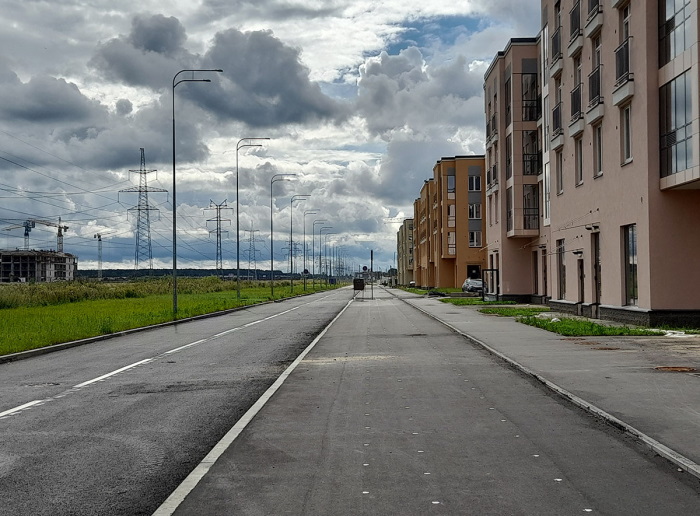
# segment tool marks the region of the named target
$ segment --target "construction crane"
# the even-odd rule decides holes
[[[63,231],[67,231],[69,227],[61,224],[61,218],[59,217],[58,223],[42,219],[28,219],[20,224],[15,225],[3,228],[3,230],[7,231],[20,228],[24,228],[24,249],[29,249],[29,235],[32,229],[38,224],[58,228],[57,237],[57,252],[63,252]]]

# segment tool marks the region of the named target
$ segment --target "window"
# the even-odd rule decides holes
[[[482,247],[482,232],[480,231],[470,231],[469,234],[469,247],[473,248],[475,247],[479,248]]]
[[[563,157],[561,152],[557,151],[555,155],[556,176],[556,180],[557,184],[556,185],[558,194],[563,194]]]
[[[620,125],[621,137],[621,156],[623,164],[632,160],[631,137],[631,105],[629,104],[621,108],[621,121]]]
[[[666,84],[660,88],[660,130],[661,140],[660,144],[661,176],[666,177],[691,167],[693,163],[692,148],[692,89],[690,71],[688,71]]]
[[[691,13],[692,9],[690,0],[667,0],[665,1],[659,1],[659,66],[663,66],[690,47],[696,38],[693,25],[691,22]]]
[[[593,129],[593,149],[594,177],[602,176],[603,170],[603,137],[602,124],[597,124]]]
[[[509,187],[506,191],[506,199],[507,221],[507,231],[511,231],[514,229],[513,212],[513,188]]]
[[[625,301],[626,305],[636,306],[638,301],[637,259],[637,231],[636,224],[623,227],[624,258],[625,284]]]
[[[539,229],[539,196],[538,185],[525,184],[523,187],[523,228],[527,230],[530,229]]]
[[[512,134],[508,134],[506,137],[505,147],[506,145],[506,169],[505,171],[506,179],[512,178],[512,156],[513,152],[512,143]]]
[[[538,89],[537,74],[524,73],[521,75],[522,91],[523,112],[522,116],[524,121],[534,121],[538,120],[541,114],[539,94]]]
[[[532,130],[530,131],[526,130],[522,132],[523,160],[523,175],[538,175],[542,172],[538,136],[538,130]]]
[[[566,293],[566,279],[565,256],[565,239],[556,240],[557,249],[556,247],[557,265],[558,291],[558,299],[565,299]]]
[[[551,194],[551,182],[550,163],[548,162],[544,164],[544,176],[543,180],[544,198],[544,215],[545,223],[549,224],[550,217],[551,213],[551,206],[550,202]]]
[[[455,168],[451,167],[447,169],[447,199],[455,199]]]
[[[481,211],[481,203],[471,203],[468,207],[468,213],[469,219],[480,219],[482,218]]]
[[[494,192],[493,202],[494,206],[494,222],[497,223],[499,222],[499,212],[500,208],[499,203],[499,194],[497,190],[496,192]]]
[[[456,223],[456,205],[450,203],[447,207],[448,223],[448,227],[455,227]]]
[[[469,176],[468,181],[468,190],[471,191],[481,191],[481,177],[479,176]]]
[[[506,127],[510,126],[512,118],[511,108],[512,96],[511,78],[509,77],[505,82],[504,88],[505,104],[505,114],[506,118],[505,123]]]
[[[455,255],[456,253],[456,233],[454,232],[448,232],[448,254],[451,255]]]
[[[575,172],[575,177],[576,185],[582,184],[583,180],[583,147],[582,138],[576,138],[574,141],[574,150]]]

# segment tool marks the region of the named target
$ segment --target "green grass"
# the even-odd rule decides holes
[[[459,306],[476,305],[509,305],[518,304],[514,301],[484,301],[480,298],[459,297],[461,298],[440,298],[440,301],[451,304]]]
[[[165,322],[172,321],[172,284],[162,293],[157,293],[162,287],[159,283],[169,284],[160,280],[143,285],[139,282],[117,285],[75,285],[71,283],[52,284],[45,289],[38,285],[21,285],[21,287],[35,287],[39,288],[0,290],[0,299],[11,290],[13,299],[24,299],[29,305],[0,309],[0,355],[18,352]],[[247,283],[241,288],[241,300],[236,299],[235,282],[225,282],[218,279],[198,279],[178,280],[178,319],[200,315],[271,300],[269,283]],[[274,300],[292,296],[289,282],[276,282]],[[303,285],[294,286],[294,296],[303,294]],[[105,294],[110,291],[116,295],[108,299]],[[84,294],[94,287],[93,296]],[[38,293],[48,294],[44,300]],[[317,285],[316,290],[327,290]],[[60,292],[61,285],[65,288],[65,292]],[[340,286],[328,286],[332,289]]]
[[[549,312],[550,308],[532,307],[521,307],[519,308],[487,308],[481,309],[478,311],[485,314],[512,317],[533,316],[545,312]]]
[[[554,322],[548,319],[542,319],[532,316],[524,316],[517,319],[519,322],[533,326],[566,336],[648,336],[653,335],[658,336],[659,332],[655,330],[640,328],[632,328],[625,326],[609,326],[596,323],[586,320],[563,318],[559,321]]]

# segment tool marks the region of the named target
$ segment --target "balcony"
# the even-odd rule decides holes
[[[487,123],[486,130],[486,138],[487,144],[490,144],[492,140],[495,142],[498,136],[497,115],[495,112]]]
[[[489,169],[487,169],[487,190],[489,190],[498,184],[498,164],[496,163]]]
[[[574,6],[570,12],[570,39],[567,51],[567,56],[572,57],[581,51],[583,47],[583,32],[581,26],[581,20],[580,1],[576,1]]]
[[[613,104],[617,106],[626,102],[634,95],[634,89],[633,74],[630,69],[630,58],[631,38],[627,38],[615,51],[616,69],[616,77],[615,88],[613,91]]]
[[[507,215],[507,238],[530,238],[539,236],[540,218],[539,208],[524,208],[516,210],[523,215],[516,217],[513,210],[508,210]]]
[[[557,150],[563,146],[563,139],[562,112],[562,104],[560,101],[554,108],[552,112],[552,135],[551,144],[552,150]]]
[[[567,135],[570,138],[577,136],[584,131],[584,120],[582,106],[582,90],[584,85],[580,84],[571,91],[571,120],[568,128]]]
[[[522,103],[523,105],[523,121],[537,121],[541,116],[541,98],[537,97],[539,98],[533,100],[529,100],[523,99]]]
[[[602,118],[604,111],[602,92],[601,87],[602,65],[598,65],[589,76],[589,99],[588,110],[586,113],[586,123],[591,124],[595,123]]]
[[[523,176],[537,176],[542,173],[542,162],[541,157],[539,153],[535,154],[523,154]]]
[[[561,27],[558,27],[553,34],[551,38],[551,56],[550,77],[554,77],[562,73],[563,67],[561,37]]]
[[[603,24],[603,7],[600,0],[588,0],[588,13],[583,35],[587,38],[590,38],[598,34]]]

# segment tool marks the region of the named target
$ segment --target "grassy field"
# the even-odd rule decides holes
[[[659,331],[643,328],[632,328],[625,326],[610,326],[596,323],[588,320],[584,320],[568,318],[562,318],[558,321],[554,321],[547,319],[541,319],[530,315],[518,318],[519,322],[540,328],[566,336],[659,336]]]
[[[172,283],[165,279],[115,284],[88,282],[2,285],[0,291],[0,355],[8,354],[51,345],[165,322],[172,321]],[[178,280],[178,319],[264,302],[271,300],[269,284],[264,282],[242,282],[241,299],[236,299],[236,282],[222,281],[217,278],[184,278]],[[292,296],[289,282],[276,282],[274,299]],[[299,283],[294,286],[294,295],[303,294],[303,288]],[[325,290],[317,284],[317,290]]]

